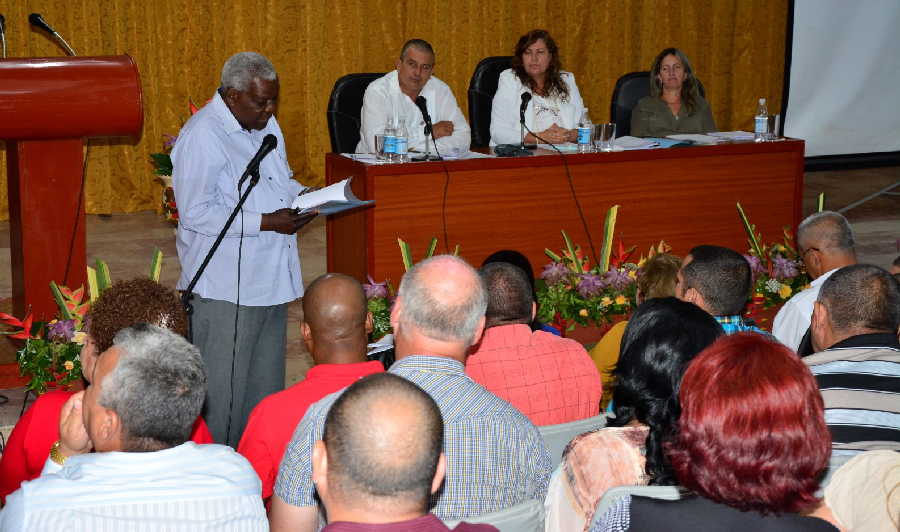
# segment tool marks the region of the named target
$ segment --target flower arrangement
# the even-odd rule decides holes
[[[14,339],[24,340],[25,344],[17,353],[20,375],[30,377],[25,388],[37,394],[43,394],[51,387],[66,387],[82,377],[80,355],[85,339],[84,328],[87,314],[91,305],[111,283],[108,266],[101,260],[96,260],[95,268],[87,267],[88,299],[83,286],[74,291],[51,281],[50,289],[59,310],[57,317],[49,322],[34,322],[30,310],[22,321],[8,314],[0,313],[0,323],[12,329],[0,333]],[[162,260],[162,252],[156,249],[152,258],[149,277],[158,282]]]
[[[151,163],[154,169],[154,174],[157,175],[163,186],[162,203],[162,210],[166,220],[177,226],[179,218],[177,207],[172,186],[172,177],[173,166],[171,158],[171,151],[177,139],[177,135],[163,134],[163,148],[161,152],[151,153],[150,156]],[[189,104],[190,114],[194,115],[200,110],[189,99]]]
[[[577,325],[600,325],[611,322],[617,316],[624,316],[630,313],[636,305],[636,280],[640,273],[640,267],[646,259],[642,257],[637,263],[630,260],[634,253],[634,246],[626,249],[620,240],[614,252],[612,246],[614,230],[618,208],[617,204],[609,210],[606,217],[600,263],[591,267],[589,259],[582,253],[580,246],[574,244],[566,232],[562,231],[565,247],[560,255],[546,248],[545,252],[551,260],[544,268],[537,283],[538,319],[546,323],[551,323],[562,331],[571,331]],[[662,252],[668,251],[669,247],[662,240],[657,247],[651,247],[649,256]]]
[[[756,226],[750,223],[740,203],[737,203],[737,209],[748,238],[749,250],[745,257],[750,264],[753,277],[753,288],[750,307],[747,313],[752,315],[759,308],[770,308],[784,303],[795,294],[809,286],[810,279],[804,268],[802,260],[794,245],[794,237],[788,228],[783,229],[783,239],[781,243],[765,244],[762,235],[756,231]]]

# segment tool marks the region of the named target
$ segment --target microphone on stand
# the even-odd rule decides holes
[[[30,24],[36,28],[44,31],[50,34],[58,44],[60,44],[69,56],[75,56],[77,55],[75,51],[65,40],[65,39],[48,24],[39,13],[31,13],[28,18]]]
[[[538,147],[534,144],[525,145],[525,130],[528,129],[525,123],[525,112],[528,105],[532,99],[532,95],[530,92],[526,92],[521,95],[520,114],[520,122],[521,144],[521,149],[535,149]]]
[[[435,142],[433,134],[433,126],[432,121],[427,109],[427,99],[423,96],[419,95],[415,100],[415,105],[417,106],[421,113],[425,122],[425,132],[426,138],[425,145],[426,151],[423,159],[416,159],[425,161],[434,160],[441,160],[441,156],[434,158],[430,156],[430,151],[429,136],[431,136],[431,142]]]
[[[0,51],[2,51],[2,58],[7,58],[7,46],[5,32],[5,17],[0,13],[0,47],[1,45]]]
[[[254,183],[259,177],[259,167],[261,162],[270,152],[274,150],[277,145],[277,137],[273,134],[266,134],[258,151],[250,161],[247,166],[238,183],[239,190],[249,176],[254,176]]]

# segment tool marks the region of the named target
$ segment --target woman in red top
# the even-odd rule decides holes
[[[80,355],[84,380],[90,382],[96,361],[100,354],[112,346],[113,338],[118,331],[137,323],[144,322],[164,327],[183,335],[187,334],[187,319],[179,300],[174,292],[147,278],[139,278],[117,283],[105,291],[93,305],[86,320],[85,341]],[[57,390],[42,394],[16,424],[0,459],[0,501],[5,501],[6,496],[18,489],[22,482],[33,479],[39,476],[52,446],[59,438],[59,419],[63,404],[76,392]],[[202,444],[214,442],[202,417],[197,417],[191,437],[192,441]]]

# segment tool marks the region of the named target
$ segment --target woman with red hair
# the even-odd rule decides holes
[[[815,495],[821,473],[827,464],[831,449],[830,435],[824,421],[823,402],[815,380],[806,365],[787,347],[754,333],[742,333],[720,338],[692,361],[683,378],[679,394],[681,410],[677,434],[666,443],[666,452],[680,485],[693,493],[677,502],[627,496],[621,499],[592,527],[592,531],[742,531],[837,531],[828,521],[803,515],[814,510],[819,502]]]

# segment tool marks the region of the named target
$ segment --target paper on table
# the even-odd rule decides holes
[[[373,163],[377,161],[376,155],[372,153],[342,153],[341,155],[348,158],[358,161],[362,162]]]
[[[726,132],[710,132],[708,135],[713,137],[722,138],[730,140],[754,140],[754,133],[750,132],[742,131],[728,131]]]
[[[645,139],[632,136],[623,136],[615,139],[614,144],[615,147],[620,147],[625,150],[630,150],[647,149],[659,146],[659,143],[653,139]]]
[[[693,142],[697,144],[716,144],[722,140],[713,136],[698,134],[677,134],[675,135],[669,135],[665,138],[680,140],[683,141],[687,140]]]
[[[577,151],[578,145],[574,143],[568,142],[556,144],[555,145],[561,152],[566,153],[573,153]],[[538,144],[537,147],[541,149],[547,150],[554,151],[553,145],[547,144]]]
[[[373,204],[375,200],[363,201],[358,199],[353,193],[350,187],[351,177],[344,180],[313,192],[296,196],[291,208],[305,211],[314,209],[319,210],[319,214],[328,215],[365,205]]]

